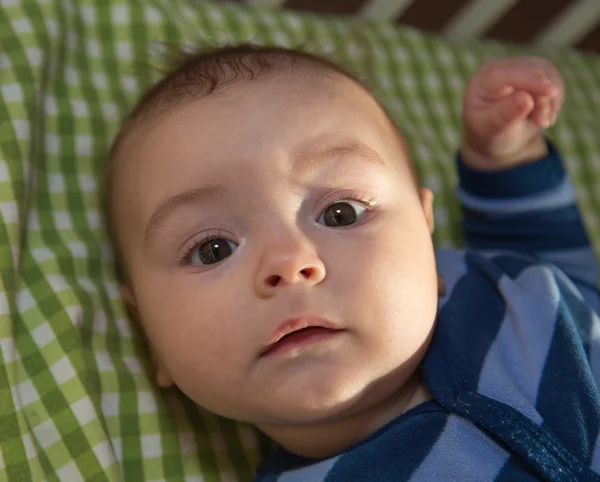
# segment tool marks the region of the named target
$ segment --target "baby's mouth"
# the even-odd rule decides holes
[[[272,356],[278,354],[282,354],[297,348],[306,346],[327,340],[336,335],[344,331],[335,327],[333,323],[328,320],[318,317],[306,316],[287,320],[278,327],[270,342],[261,353],[260,357]]]

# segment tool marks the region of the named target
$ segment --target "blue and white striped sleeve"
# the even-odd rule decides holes
[[[486,172],[473,169],[466,165],[458,155],[457,159],[459,179],[457,193],[463,212],[463,226],[468,246],[472,249],[487,251],[517,251],[555,264],[576,282],[593,285],[597,282],[598,267],[576,203],[573,188],[564,168],[560,154],[552,144],[548,141],[548,155],[531,163],[500,171]]]

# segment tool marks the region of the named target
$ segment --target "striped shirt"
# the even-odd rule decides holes
[[[463,211],[463,224],[468,250],[440,250],[436,254],[438,268],[447,288],[440,300],[433,340],[420,368],[433,399],[406,412],[358,444],[340,454],[323,460],[306,459],[280,450],[261,465],[256,480],[261,482],[442,481],[600,481],[600,316],[600,297],[596,289],[597,265],[558,152],[549,144],[549,156],[533,163],[493,174],[474,171],[458,160],[459,185],[458,195]]]

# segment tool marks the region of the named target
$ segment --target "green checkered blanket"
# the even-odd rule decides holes
[[[301,47],[341,62],[371,85],[406,133],[423,183],[436,192],[436,246],[460,245],[459,213],[453,191],[455,180],[453,154],[460,140],[459,108],[466,77],[484,57],[506,53],[508,48],[497,44],[455,43],[394,25],[358,19],[311,16],[187,0],[1,0],[0,13],[0,481],[136,481],[152,480],[223,481],[248,480],[266,442],[249,427],[207,414],[175,391],[161,392],[153,384],[148,355],[142,337],[128,319],[119,295],[112,254],[103,230],[99,201],[106,150],[122,119],[141,92],[158,77],[166,44],[203,47],[242,41]],[[600,247],[599,211],[600,147],[600,58],[567,51],[547,51],[547,55],[560,67],[568,85],[568,100],[558,124],[550,133],[565,155],[594,246]]]

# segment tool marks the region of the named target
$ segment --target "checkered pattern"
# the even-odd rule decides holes
[[[206,47],[241,41],[297,46],[331,57],[362,77],[383,100],[408,137],[423,182],[436,192],[436,245],[460,245],[453,154],[459,142],[459,108],[466,77],[484,57],[507,52],[507,47],[470,43],[458,44],[395,26],[363,20],[318,17],[187,0],[1,0],[0,15],[0,481],[136,481],[148,480],[225,481],[248,480],[266,442],[246,426],[220,419],[202,411],[177,393],[160,393],[153,384],[147,353],[139,332],[127,318],[119,296],[112,255],[103,231],[99,194],[107,147],[120,122],[141,92],[155,80],[163,43]],[[568,101],[557,127],[551,133],[566,158],[594,245],[599,247],[600,177],[600,59],[564,51],[548,53],[564,73],[568,86]]]

